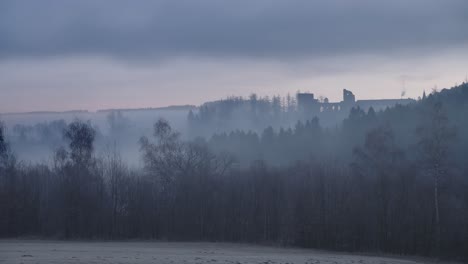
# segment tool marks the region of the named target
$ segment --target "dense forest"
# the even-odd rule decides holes
[[[152,239],[178,241],[221,241],[266,243],[335,250],[416,255],[468,260],[468,109],[468,83],[433,93],[411,104],[378,111],[353,108],[345,119],[337,126],[323,126],[319,117],[299,119],[291,125],[277,123],[258,131],[232,127],[232,131],[216,131],[208,137],[205,131],[186,138],[172,128],[168,121],[161,119],[154,124],[152,136],[142,136],[139,142],[142,167],[129,166],[122,157],[117,147],[110,148],[105,155],[95,155],[95,144],[100,135],[91,122],[79,120],[53,123],[54,139],[57,145],[50,162],[30,163],[18,160],[5,135],[4,127],[0,126],[0,237],[23,237],[27,236],[70,239]],[[198,114],[190,113],[188,119],[193,129],[202,130],[207,114],[203,107]],[[261,99],[273,106],[283,105],[277,99]],[[111,122],[125,119],[117,114]],[[114,131],[122,129],[117,121]],[[265,124],[269,120],[257,115]]]

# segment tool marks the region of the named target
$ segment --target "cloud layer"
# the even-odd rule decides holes
[[[294,93],[299,90],[326,96],[333,100],[341,100],[341,88],[353,89],[358,98],[398,98],[403,90],[407,90],[407,96],[416,97],[435,86],[448,87],[466,78],[468,50],[468,0],[179,0],[0,0],[0,93],[0,112],[113,108],[161,106],[175,104],[198,104],[232,95],[247,95],[252,92],[264,95]]]
[[[291,0],[286,1],[256,0],[219,1],[215,0],[176,0],[154,1],[90,0],[45,0],[39,1],[5,0],[0,2],[0,59],[31,57],[85,55],[90,56],[96,55],[128,60],[156,60],[180,56],[229,58],[233,57],[279,59],[312,58],[332,55],[367,54],[401,54],[406,51],[429,52],[466,45],[468,41],[468,0],[415,0],[369,1],[329,0],[325,1]]]

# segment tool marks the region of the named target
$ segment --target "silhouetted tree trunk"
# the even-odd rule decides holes
[[[420,136],[419,144],[423,155],[423,164],[426,169],[428,175],[433,178],[433,194],[434,206],[435,228],[435,255],[440,258],[441,248],[440,193],[440,188],[441,180],[447,176],[449,147],[450,144],[454,138],[455,134],[452,128],[449,127],[449,122],[441,102],[436,102],[430,101],[429,106],[428,121],[417,129],[417,132]]]

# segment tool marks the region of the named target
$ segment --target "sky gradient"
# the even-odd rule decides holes
[[[0,113],[29,111],[145,107],[153,107],[180,104],[198,104],[232,95],[246,96],[253,92],[260,95],[293,94],[297,91],[307,91],[339,101],[343,87],[352,90],[358,98],[399,98],[405,89],[407,97],[417,98],[426,89],[449,87],[464,81],[468,72],[468,0],[439,0],[348,1],[344,0],[310,1],[306,0],[278,1],[255,0],[225,1],[208,0],[127,1],[113,0],[91,1],[46,0],[40,1],[5,0],[0,2]]]

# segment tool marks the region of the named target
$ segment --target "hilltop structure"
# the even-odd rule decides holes
[[[306,122],[318,117],[321,127],[331,127],[339,125],[342,121],[349,117],[352,109],[358,107],[367,113],[371,107],[376,111],[384,110],[388,107],[390,108],[396,105],[407,105],[415,100],[408,99],[356,100],[356,96],[351,91],[344,89],[342,102],[331,102],[326,98],[317,99],[313,93],[298,93],[294,99],[289,96],[282,98],[278,96],[268,97],[259,97],[253,93],[249,98],[237,97],[229,97],[226,99],[215,101],[205,103],[196,109],[188,114],[188,122],[192,135],[206,135],[215,131],[219,133],[228,132],[239,130],[262,132],[265,128],[270,126],[274,128],[290,128],[295,126],[298,121]]]
[[[343,100],[340,102],[329,102],[328,98],[323,99],[323,101],[316,99],[313,93],[297,93],[297,102],[298,110],[303,113],[310,114],[314,114],[332,112],[344,112],[348,113],[350,109],[354,107],[358,107],[364,110],[364,111],[368,111],[371,107],[376,111],[383,110],[388,107],[392,107],[399,104],[404,105],[408,104],[414,101],[413,99],[386,99],[364,100],[357,100],[354,94],[350,91],[346,89],[343,89]]]

